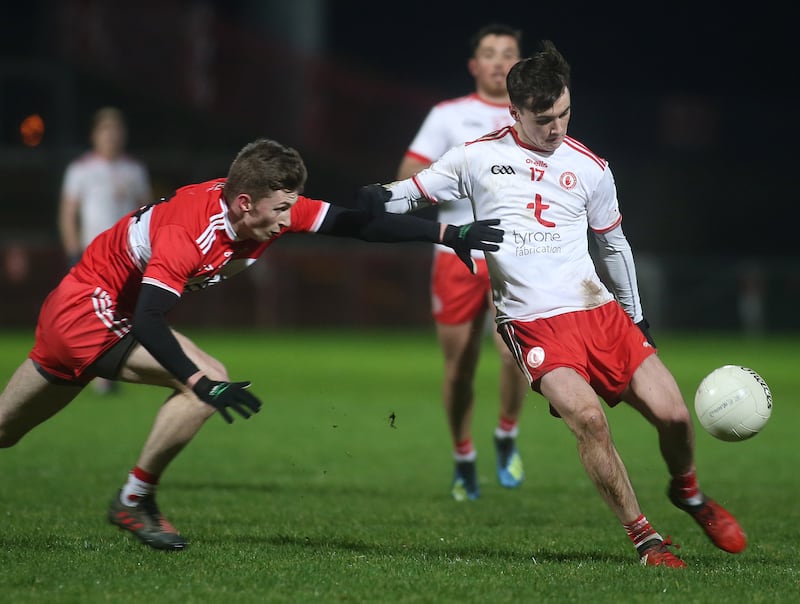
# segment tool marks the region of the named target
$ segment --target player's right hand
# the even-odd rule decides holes
[[[245,390],[252,384],[248,381],[237,382],[213,381],[202,375],[193,388],[194,393],[204,402],[216,408],[228,424],[232,423],[233,419],[228,410],[229,408],[234,410],[245,419],[249,418],[252,413],[257,413],[261,407],[261,401]]]
[[[656,345],[650,333],[650,327],[649,322],[644,317],[642,320],[635,324],[641,331],[645,337],[648,343],[654,348],[656,348]]]
[[[372,184],[361,187],[356,193],[355,200],[356,208],[366,213],[369,218],[372,219],[385,213],[385,205],[391,198],[391,192],[379,184]]]
[[[498,243],[502,242],[505,231],[495,226],[500,223],[500,219],[487,219],[460,226],[447,225],[441,242],[452,248],[458,257],[469,269],[473,275],[477,273],[477,266],[471,255],[471,250],[476,249],[484,251],[496,251],[500,249]]]

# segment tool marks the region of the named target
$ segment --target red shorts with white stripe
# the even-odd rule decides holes
[[[437,323],[452,325],[469,322],[490,306],[491,285],[485,259],[476,259],[477,274],[473,275],[460,259],[454,254],[435,250],[431,278],[432,314]]]
[[[107,350],[119,342],[131,330],[129,317],[117,315],[115,300],[100,287],[81,283],[68,274],[55,290],[51,292],[45,300],[40,311],[33,348],[29,357],[47,373],[59,379],[85,384],[96,376],[87,371],[90,365]]]
[[[610,302],[594,309],[572,312],[528,322],[512,321],[499,326],[498,330],[511,349],[519,365],[537,391],[540,378],[557,367],[570,367],[582,376],[609,406],[614,406],[619,402],[635,371],[648,356],[656,352],[618,303]]]

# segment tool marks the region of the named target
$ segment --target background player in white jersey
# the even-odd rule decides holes
[[[692,419],[673,376],[659,359],[642,313],[632,253],[622,229],[615,182],[608,164],[566,133],[571,114],[570,67],[552,43],[545,40],[539,53],[514,65],[507,79],[514,126],[452,149],[430,167],[410,179],[391,184],[392,200],[385,206],[391,211],[406,211],[424,204],[454,199],[472,205],[476,219],[498,218],[506,235],[498,251],[486,253],[497,312],[498,328],[535,390],[546,398],[554,415],[562,418],[577,440],[580,459],[590,479],[624,527],[644,564],[679,568],[685,566],[643,515],[624,464],[616,450],[600,397],[611,407],[624,400],[657,429],[660,450],[669,474],[668,498],[678,507],[688,512],[717,547],[734,554],[746,549],[746,536],[732,515],[700,490],[696,473]],[[614,294],[601,282],[588,251],[587,229],[593,233]]]
[[[155,497],[156,486],[165,469],[217,409],[230,424],[232,409],[246,418],[259,410],[261,402],[246,390],[250,382],[231,382],[225,366],[168,325],[166,316],[184,293],[216,284],[254,263],[272,242],[287,233],[317,233],[375,241],[415,241],[444,242],[457,248],[462,260],[471,264],[470,248],[495,249],[503,234],[488,223],[476,223],[460,228],[413,216],[373,217],[360,210],[347,209],[300,195],[306,179],[306,168],[297,151],[263,138],[243,147],[231,166],[227,177],[181,188],[170,198],[130,213],[98,236],[88,246],[78,262],[47,297],[40,312],[33,349],[0,394],[0,448],[12,447],[27,433],[68,405],[94,376],[134,383],[162,386],[171,389],[126,484],[111,501],[108,520],[156,549],[179,550],[187,546],[185,538],[160,514]],[[380,207],[389,195],[375,184],[359,191],[359,198],[373,196]]]
[[[90,134],[92,149],[70,163],[65,171],[62,187],[58,220],[61,239],[67,262],[70,267],[76,263],[82,252],[97,235],[109,228],[123,216],[148,202],[151,198],[151,188],[148,174],[145,165],[125,153],[127,130],[122,111],[113,107],[103,107],[95,113]],[[113,382],[98,377],[93,383],[97,392],[104,393],[113,390]]]
[[[442,397],[454,450],[455,467],[451,493],[457,501],[477,499],[480,493],[476,469],[477,452],[473,444],[471,428],[475,398],[474,380],[483,338],[487,312],[491,307],[491,285],[482,252],[473,252],[479,270],[473,276],[446,246],[434,246],[431,285],[432,312],[444,361]],[[431,109],[407,151],[398,169],[397,177],[400,181],[427,167],[452,147],[512,124],[506,82],[508,71],[519,60],[522,32],[502,23],[485,25],[470,40],[469,70],[475,81],[475,91],[465,96],[441,102]],[[519,416],[528,388],[527,382],[499,335],[495,333],[495,342],[500,355],[499,394],[499,421],[494,435],[498,480],[503,487],[514,488],[521,484],[524,477],[522,461],[516,446]],[[472,211],[467,203],[442,203],[437,207],[439,220],[455,224],[472,222]]]
[[[92,149],[70,163],[64,173],[59,210],[59,228],[63,249],[70,267],[76,263],[82,252],[97,235],[109,228],[120,218],[151,200],[151,187],[147,170],[143,163],[126,154],[127,130],[122,111],[113,107],[103,107],[95,113],[90,134]]]

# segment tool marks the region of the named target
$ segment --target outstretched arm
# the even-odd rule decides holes
[[[379,185],[370,185],[359,190],[357,201],[359,209],[346,209],[332,204],[318,232],[338,236],[352,237],[372,242],[397,242],[420,241],[444,244],[454,249],[459,257],[473,273],[477,270],[469,250],[497,251],[504,235],[504,231],[496,227],[500,220],[483,220],[464,225],[448,225],[412,215],[384,213],[384,205],[391,195],[387,190]]]
[[[435,243],[441,243],[453,249],[458,257],[465,264],[472,274],[477,274],[477,265],[471,255],[471,250],[476,249],[484,251],[497,251],[504,235],[504,230],[497,228],[500,219],[481,220],[463,225],[452,225],[430,221],[409,215],[383,214],[373,219],[365,228],[368,236],[367,241],[399,241],[403,239],[392,239],[384,238],[396,236],[400,229],[404,229],[409,219],[420,220],[434,224],[438,227],[438,232],[435,238],[425,240]]]
[[[341,206],[331,205],[326,216],[317,232],[340,237],[349,237],[374,242],[409,242],[413,241],[432,242],[439,242],[441,234],[441,227],[439,223],[415,216],[386,214],[362,209],[349,209]]]

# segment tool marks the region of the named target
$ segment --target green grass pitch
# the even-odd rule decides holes
[[[439,398],[441,361],[433,332],[209,332],[187,330],[187,334],[226,364],[233,379],[250,379],[265,405],[258,416],[229,425],[214,416],[163,477],[159,493],[161,509],[192,543],[187,551],[175,553],[152,551],[106,522],[106,507],[135,461],[164,393],[156,388],[123,385],[117,395],[101,397],[88,388],[70,407],[31,433],[18,446],[0,452],[0,601],[12,603],[175,602],[362,602],[367,603],[610,602],[800,602],[800,566],[797,555],[800,488],[795,469],[800,455],[799,336],[752,339],[730,335],[654,333],[663,359],[673,371],[690,406],[697,383],[712,369],[727,362],[752,366],[767,380],[775,397],[772,418],[760,435],[738,444],[714,440],[697,426],[697,450],[700,485],[737,515],[749,536],[749,549],[736,557],[714,549],[688,516],[671,506],[665,495],[667,477],[652,428],[625,405],[609,412],[614,438],[628,468],[644,512],[658,530],[680,544],[687,570],[642,568],[622,528],[603,503],[580,466],[573,437],[537,394],[529,394],[521,423],[520,444],[528,479],[518,491],[503,490],[496,481],[491,437],[496,421],[496,357],[487,339],[476,386],[477,406],[474,423],[482,496],[477,502],[460,504],[450,501],[451,447]],[[5,382],[32,344],[32,332],[0,333],[0,375]]]

